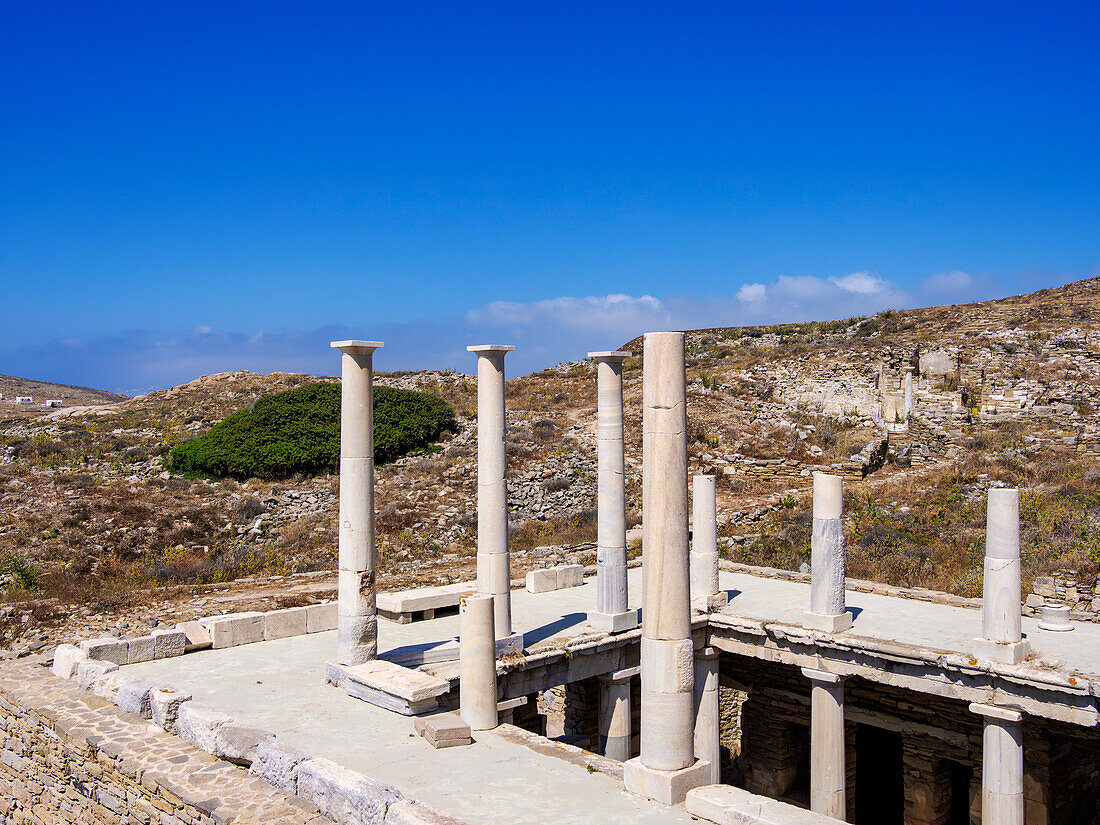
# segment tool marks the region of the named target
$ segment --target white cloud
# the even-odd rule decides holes
[[[739,301],[749,303],[763,300],[766,296],[766,285],[758,283],[743,284],[735,295]]]
[[[922,289],[928,293],[956,294],[968,291],[974,284],[974,279],[969,273],[959,270],[936,273],[928,277],[922,284]]]
[[[842,277],[830,277],[829,281],[845,291],[856,294],[865,295],[878,294],[886,290],[889,286],[886,281],[866,271],[858,271]]]

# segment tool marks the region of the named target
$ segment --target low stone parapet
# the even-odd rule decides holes
[[[708,785],[688,791],[685,800],[685,807],[689,814],[720,825],[837,825],[843,821],[764,796],[753,794],[743,789],[727,785]]]

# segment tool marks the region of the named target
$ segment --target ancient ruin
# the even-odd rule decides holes
[[[381,342],[339,341],[342,369],[338,601],[262,612],[216,614],[144,635],[94,638],[7,664],[0,672],[0,815],[13,822],[363,823],[602,822],[826,823],[839,821],[936,825],[1074,825],[1094,822],[1100,791],[1100,626],[1072,621],[1066,604],[1023,604],[1018,490],[1000,486],[988,489],[983,598],[980,602],[845,578],[844,479],[818,469],[813,475],[811,566],[808,575],[748,568],[720,559],[714,474],[689,476],[684,333],[646,334],[643,354],[641,559],[627,558],[622,351],[594,353],[598,385],[598,546],[595,566],[553,565],[512,581],[509,543],[503,346],[470,347],[478,357],[477,580],[376,595],[371,355]],[[902,390],[905,420],[914,410],[913,378],[907,371]]]

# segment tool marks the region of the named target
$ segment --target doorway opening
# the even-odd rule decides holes
[[[903,752],[902,735],[898,732],[859,723],[856,730],[856,761],[855,806],[853,821],[857,825],[904,825]]]

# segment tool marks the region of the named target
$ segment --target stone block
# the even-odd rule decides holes
[[[170,658],[182,655],[186,652],[189,641],[186,632],[176,629],[153,630],[152,636],[154,643],[154,659]]]
[[[215,733],[213,754],[232,763],[248,767],[254,761],[256,752],[261,742],[274,738],[275,734],[265,730],[246,726],[233,722],[218,727]]]
[[[150,690],[150,702],[151,718],[153,722],[167,732],[173,734],[177,733],[177,720],[179,709],[182,704],[191,700],[191,695],[168,687],[163,687]]]
[[[55,649],[51,672],[57,677],[68,679],[74,675],[76,666],[79,662],[87,658],[87,653],[82,649],[72,644],[62,644]]]
[[[151,718],[150,694],[154,686],[147,680],[131,676],[124,676],[119,686],[117,695],[116,704],[121,710],[141,716],[147,719]]]
[[[95,681],[105,674],[118,670],[118,665],[110,661],[86,659],[78,663],[76,670],[76,676],[79,686],[85,690],[92,690]]]
[[[385,825],[466,825],[462,821],[453,818],[433,808],[422,803],[407,799],[401,799],[391,804],[386,812]]]
[[[155,645],[154,638],[150,635],[133,638],[124,640],[127,647],[127,664],[135,664],[153,660],[154,658]]]
[[[529,571],[526,575],[525,580],[526,590],[531,593],[539,593],[550,592],[558,589],[558,580],[557,573],[555,568],[543,568]]]
[[[472,743],[471,727],[455,713],[448,713],[419,718],[414,721],[414,729],[430,744],[436,749],[464,745]]]
[[[218,729],[232,723],[233,719],[228,715],[195,701],[189,701],[181,704],[178,709],[176,724],[177,733],[180,737],[208,753],[215,753]]]
[[[349,695],[379,706],[407,715],[414,715],[435,710],[438,705],[438,697],[448,692],[450,687],[448,682],[421,671],[412,669],[384,660],[374,660],[358,665],[344,668],[344,686]]]
[[[125,677],[120,670],[115,670],[105,673],[95,680],[91,689],[93,693],[101,698],[114,704],[117,699],[117,694],[122,681]]]
[[[328,631],[337,629],[338,623],[338,604],[334,602],[327,604],[311,605],[306,607],[306,633],[312,633]]]
[[[198,621],[188,621],[177,624],[175,629],[185,635],[185,652],[190,652],[210,648],[212,645],[211,635],[205,626]]]
[[[264,641],[264,614],[256,611],[246,612],[207,617],[199,620],[210,634],[213,649],[219,649]]]
[[[478,591],[476,582],[463,582],[455,584],[426,587],[396,592],[382,592],[377,595],[377,609],[388,614],[401,615],[458,606],[461,597]]]
[[[980,637],[974,639],[974,653],[977,657],[1000,663],[1011,664],[1019,664],[1024,661],[1030,651],[1030,645],[1027,640],[1011,643],[1000,643]]]
[[[676,805],[682,803],[689,791],[703,785],[708,781],[709,771],[709,763],[698,759],[691,765],[683,769],[672,771],[662,771],[649,768],[642,764],[640,758],[634,758],[623,763],[624,781],[627,791],[667,806]]]
[[[300,763],[309,759],[309,755],[282,742],[274,737],[260,740],[255,751],[249,772],[262,778],[270,784],[292,795],[298,794],[298,771]]]
[[[803,615],[803,626],[808,629],[831,633],[839,633],[851,629],[853,625],[853,614],[849,611],[839,614],[821,614],[810,611],[806,611]]]
[[[126,642],[120,640],[113,637],[102,637],[97,639],[81,641],[79,646],[85,653],[88,659],[96,660],[109,661],[119,665],[127,664],[128,653]]]
[[[558,589],[562,589],[580,586],[583,584],[583,566],[578,564],[561,565],[557,567]]]
[[[264,621],[263,638],[267,641],[301,635],[307,632],[307,607],[296,607],[273,611],[264,614]]]
[[[743,789],[724,784],[700,786],[686,793],[685,808],[692,816],[722,825],[836,825],[840,820],[764,796],[753,794]]]
[[[589,612],[587,616],[588,624],[595,629],[607,633],[620,633],[637,628],[639,623],[637,610],[629,610],[618,613]]]
[[[386,815],[391,805],[403,799],[400,793],[393,788],[342,767],[327,759],[320,758],[303,761],[298,765],[298,795],[316,805],[322,814],[338,822],[353,823],[364,825],[385,825]]]

